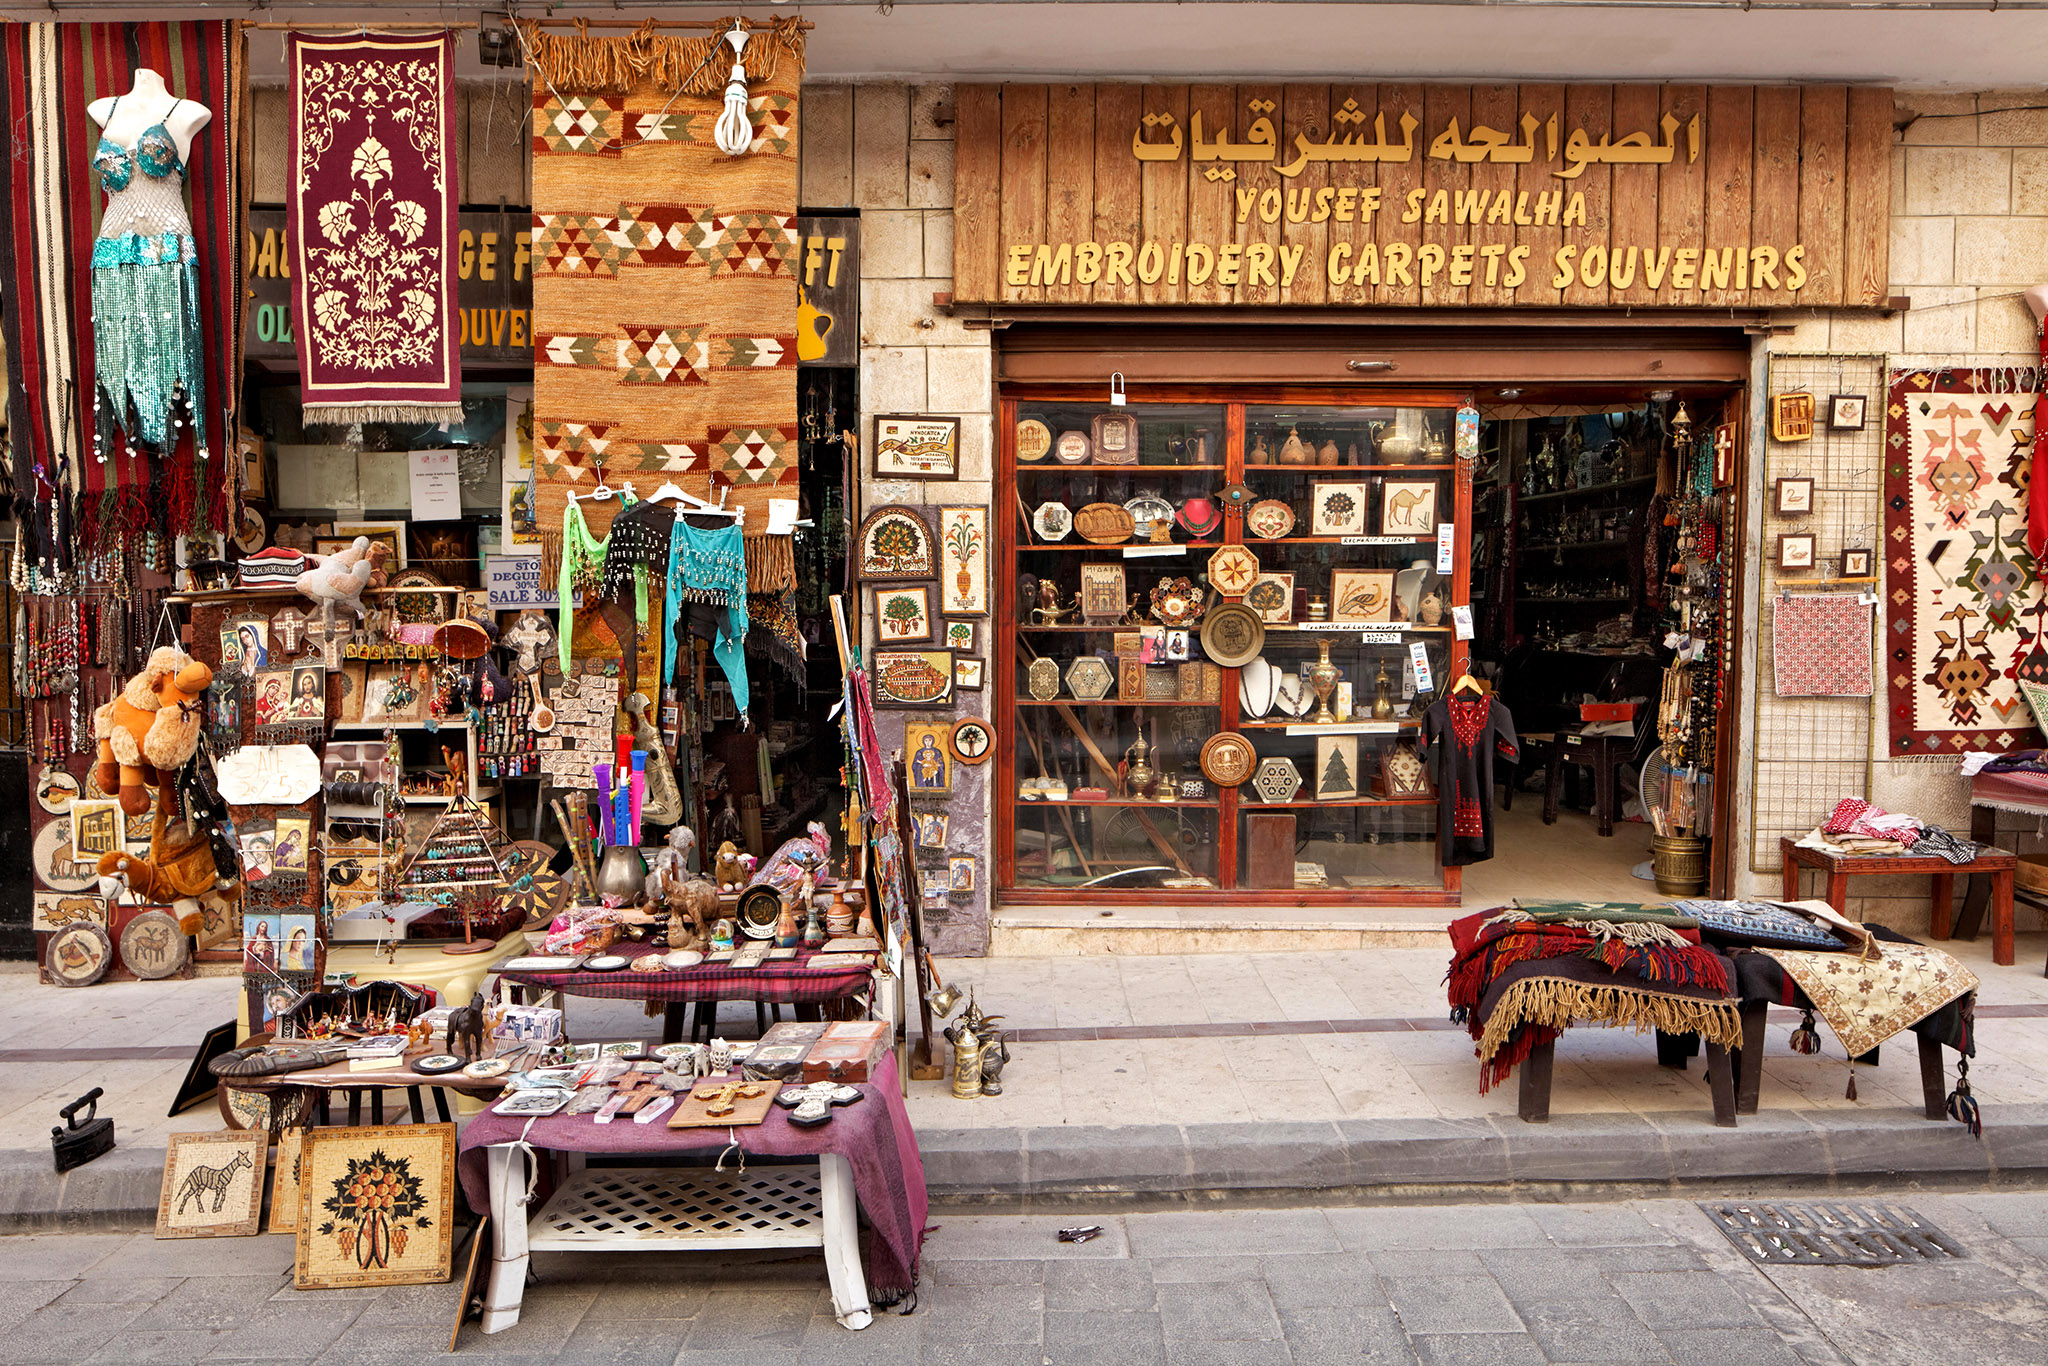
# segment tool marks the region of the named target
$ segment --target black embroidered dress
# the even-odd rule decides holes
[[[1444,865],[1459,866],[1490,859],[1494,852],[1494,756],[1513,762],[1519,758],[1519,746],[1509,711],[1492,698],[1452,695],[1430,707],[1422,719],[1423,757],[1431,766],[1439,797],[1439,825]]]

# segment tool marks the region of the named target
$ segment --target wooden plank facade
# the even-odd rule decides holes
[[[1598,85],[982,85],[959,86],[955,299],[976,303],[1652,307],[1872,306],[1883,302],[1888,280],[1892,92],[1881,88]]]

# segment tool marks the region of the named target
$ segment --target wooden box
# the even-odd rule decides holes
[[[813,1045],[803,1064],[804,1082],[829,1081],[848,1083],[868,1081],[874,1066],[890,1047],[890,1026],[885,1021],[843,1021],[832,1024],[821,1039]]]

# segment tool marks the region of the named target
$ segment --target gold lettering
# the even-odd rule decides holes
[[[1481,246],[1477,254],[1485,261],[1485,269],[1484,284],[1490,288],[1497,287],[1499,283],[1499,271],[1501,258],[1506,250],[1506,244],[1495,243]]]
[[[1436,275],[1442,270],[1446,257],[1444,247],[1436,243],[1425,243],[1419,248],[1417,259],[1421,285],[1426,289],[1432,284]]]
[[[1222,287],[1235,288],[1240,284],[1244,247],[1240,244],[1231,243],[1222,245],[1219,252],[1216,274],[1217,283]]]
[[[523,348],[530,345],[528,326],[529,313],[524,308],[511,311],[510,345],[515,348]]]
[[[1381,205],[1381,193],[1378,186],[1364,187],[1359,193],[1359,203],[1361,207],[1361,222],[1369,222]]]
[[[1490,192],[1481,190],[1460,190],[1456,196],[1455,221],[1458,225],[1479,224],[1491,197]]]
[[[1518,226],[1534,226],[1534,220],[1528,216],[1528,202],[1529,196],[1526,191],[1518,192],[1516,197],[1512,222]]]
[[[1181,277],[1183,255],[1186,244],[1176,241],[1172,246],[1169,262],[1168,273],[1168,284],[1173,285],[1178,285]]]
[[[1449,273],[1450,283],[1453,287],[1467,287],[1472,283],[1473,263],[1475,248],[1470,244],[1457,245],[1452,249]]]
[[[1420,221],[1422,216],[1422,205],[1427,192],[1421,189],[1417,189],[1410,192],[1406,200],[1406,208],[1400,220],[1404,223],[1414,223]]]
[[[1779,290],[1780,284],[1777,272],[1779,257],[1775,248],[1768,246],[1757,246],[1750,251],[1750,275],[1753,286],[1760,289]]]
[[[493,281],[497,278],[498,246],[500,235],[496,232],[485,232],[479,236],[478,270],[479,278],[484,281]]]
[[[1278,188],[1268,188],[1260,194],[1258,207],[1261,220],[1268,224],[1278,223],[1282,209],[1282,197]]]
[[[1362,243],[1359,249],[1359,262],[1352,272],[1351,283],[1358,286],[1369,285],[1377,286],[1381,280],[1379,254],[1375,243]]]
[[[1429,199],[1424,219],[1425,224],[1440,223],[1448,223],[1450,219],[1450,203],[1448,191],[1437,190]]]
[[[1598,289],[1606,284],[1609,266],[1607,246],[1597,243],[1586,248],[1581,256],[1578,273],[1580,283],[1587,288]]]
[[[1511,195],[1504,190],[1497,194],[1487,215],[1486,222],[1490,225],[1496,224],[1505,225],[1510,223],[1514,205]]]
[[[1278,283],[1274,272],[1275,250],[1272,244],[1259,242],[1246,245],[1245,253],[1247,284],[1254,286],[1271,286]]]
[[[260,278],[276,278],[278,274],[278,233],[274,230],[266,229],[263,235],[260,251],[252,250],[251,254],[255,257],[256,263],[253,274]]]
[[[1414,255],[1413,251],[1406,243],[1397,242],[1388,244],[1384,256],[1386,283],[1390,286],[1406,287],[1415,284],[1408,267]]]
[[[1286,193],[1286,216],[1290,223],[1302,223],[1307,222],[1313,201],[1311,192],[1305,188],[1298,190],[1291,188]]]
[[[463,229],[458,234],[458,275],[460,280],[468,280],[471,276],[474,263],[474,235],[469,229]]]
[[[1253,188],[1239,187],[1236,190],[1236,202],[1237,206],[1236,221],[1240,224],[1246,223],[1258,197],[1258,192]]]
[[[1200,286],[1208,281],[1215,268],[1215,254],[1211,247],[1202,243],[1188,243],[1186,249],[1186,281],[1191,286]]]
[[[1572,267],[1572,261],[1578,250],[1576,246],[1567,245],[1559,247],[1554,255],[1555,275],[1550,283],[1553,288],[1563,289],[1571,284],[1575,273]]]
[[[1586,225],[1587,215],[1584,193],[1575,191],[1569,196],[1561,224],[1566,227]]]
[[[1284,287],[1290,286],[1304,254],[1305,248],[1300,244],[1290,245],[1282,244],[1279,249],[1281,272],[1280,284]]]
[[[1312,221],[1318,223],[1326,222],[1331,214],[1337,191],[1331,188],[1324,188],[1317,191],[1315,198],[1315,206]]]
[[[506,310],[492,309],[488,311],[490,329],[491,346],[501,345],[507,323]]]
[[[1115,241],[1107,244],[1106,253],[1105,282],[1111,285],[1131,286],[1135,284],[1131,269],[1134,258],[1134,250],[1129,242]]]
[[[1077,245],[1075,260],[1075,281],[1083,285],[1092,285],[1101,279],[1104,257],[1102,245],[1093,241],[1086,241]]]
[[[523,230],[514,235],[514,282],[525,282],[531,257],[532,232]],[[845,244],[845,238],[831,238],[827,243],[833,250],[831,270],[828,276],[828,284],[836,284],[836,278],[839,255]]]
[[[1626,289],[1633,285],[1639,248],[1631,245],[1625,249],[1616,248],[1612,254],[1608,276],[1610,287],[1616,290]]]
[[[1786,251],[1784,259],[1787,270],[1786,289],[1795,291],[1801,288],[1808,279],[1808,272],[1804,264],[1805,250],[1803,244],[1795,244]]]
[[[1643,248],[1643,267],[1645,287],[1652,291],[1662,288],[1672,254],[1672,248],[1661,248],[1654,251],[1648,248]]]
[[[1165,254],[1160,244],[1155,240],[1147,240],[1142,244],[1137,257],[1137,274],[1140,282],[1146,285],[1156,284],[1163,277],[1165,266]]]
[[[1561,191],[1546,191],[1538,195],[1534,218],[1535,225],[1559,226],[1560,214],[1563,196]]]
[[[823,235],[814,234],[805,238],[805,250],[802,279],[804,286],[808,288],[815,285],[818,271],[824,266]]]
[[[1503,283],[1507,289],[1512,290],[1518,287],[1527,278],[1523,264],[1534,250],[1527,246],[1515,246],[1508,254],[1509,273]]]
[[[1688,290],[1694,287],[1697,260],[1700,254],[1697,248],[1681,248],[1676,251],[1674,263],[1671,270],[1672,285],[1675,289]]]
[[[1359,191],[1354,187],[1345,187],[1338,190],[1336,216],[1339,222],[1352,222],[1359,199]]]
[[[1735,257],[1739,254],[1735,248],[1706,249],[1700,267],[1700,289],[1729,288]]]
[[[1349,244],[1340,242],[1330,249],[1327,265],[1327,278],[1332,285],[1344,285],[1350,283],[1350,272],[1349,259],[1352,254],[1352,249]]]
[[[1040,244],[1035,250],[1029,283],[1034,286],[1055,284],[1065,285],[1070,282],[1072,263],[1072,250],[1070,244],[1059,244],[1056,248],[1049,244]]]

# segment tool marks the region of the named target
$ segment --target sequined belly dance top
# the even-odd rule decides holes
[[[139,443],[163,452],[174,445],[179,428],[190,421],[200,455],[206,456],[202,345],[195,243],[183,199],[184,168],[175,139],[162,121],[143,131],[132,150],[102,136],[92,162],[108,197],[91,264],[96,380],[101,456],[109,454],[109,425],[125,436],[131,455]]]

